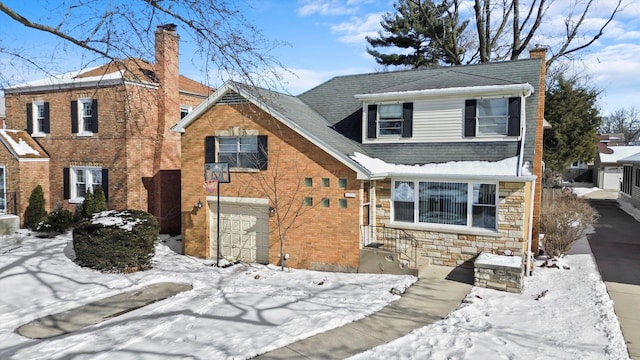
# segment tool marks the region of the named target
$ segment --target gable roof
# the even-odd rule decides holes
[[[0,141],[18,161],[48,161],[49,157],[42,147],[24,130],[18,130],[0,129]]]
[[[609,146],[608,149],[610,149],[612,153],[606,153],[600,152],[599,155],[601,163],[615,163],[623,159],[627,158],[640,152],[640,146]]]
[[[5,93],[14,93],[37,92],[67,89],[117,85],[125,83],[156,87],[160,85],[155,74],[155,65],[144,60],[136,58],[128,58],[123,60],[115,60],[103,65],[56,75],[4,88]],[[212,93],[213,89],[187,77],[179,75],[179,91],[206,96]]]
[[[182,132],[194,121],[210,108],[218,103],[229,103],[227,99],[244,100],[254,104],[358,173],[359,177],[372,178],[376,173],[354,159],[355,153],[368,154],[369,148],[341,134],[338,129],[342,120],[349,118],[362,122],[362,99],[377,94],[397,94],[403,96],[412,93],[421,96],[428,94],[440,95],[448,93],[454,94],[508,92],[516,93],[521,91],[526,96],[535,92],[532,84],[539,85],[542,58],[529,59],[506,62],[433,69],[425,69],[343,76],[334,78],[298,96],[294,96],[233,82],[226,83],[172,128],[173,131]],[[537,119],[537,106],[527,106],[527,118]],[[517,179],[519,172],[515,165],[510,175]],[[537,96],[530,96],[526,99],[531,103],[537,103]]]

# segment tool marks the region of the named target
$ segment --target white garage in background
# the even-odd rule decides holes
[[[599,152],[594,165],[594,173],[593,186],[603,189],[620,190],[620,185],[623,175],[623,167],[618,161],[624,158],[640,153],[640,146],[609,146],[607,147],[599,148]]]
[[[268,199],[228,197],[220,197],[220,239],[221,259],[230,257],[245,262],[254,262],[268,264],[269,222],[269,204]],[[217,226],[218,222],[217,199],[214,195],[207,198],[210,210],[210,240],[211,258],[217,258]]]

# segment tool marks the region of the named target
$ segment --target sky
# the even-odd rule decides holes
[[[285,68],[283,90],[296,95],[336,76],[380,71],[382,67],[366,51],[366,35],[375,36],[381,28],[380,24],[383,14],[393,11],[393,0],[263,0],[258,2],[249,0],[250,6],[244,6],[244,16],[261,31],[265,38],[282,44],[270,52]],[[601,90],[599,106],[605,115],[620,108],[633,106],[640,95],[640,49],[640,1],[624,0],[622,8],[600,38],[592,45],[579,53],[579,57],[570,62],[571,71],[589,76],[587,84]],[[53,44],[56,40],[47,35],[38,34],[33,30],[13,23],[5,16],[0,14],[2,44],[20,44],[28,53],[42,48],[41,59],[55,63],[60,71],[71,71],[77,62],[68,58],[72,47]],[[530,44],[541,44],[554,48],[564,28],[564,15],[571,12],[570,4],[575,2],[556,0],[547,12],[537,37]],[[602,25],[612,10],[616,0],[596,0],[583,24],[585,30],[592,34]],[[194,45],[187,37],[181,37],[181,72],[200,81],[203,75],[194,64]],[[0,54],[0,72],[18,75],[15,79],[33,80],[44,76],[36,73],[28,73],[8,60]],[[46,14],[38,13],[32,2],[9,0],[5,4],[37,18],[46,19]],[[471,1],[462,1],[461,14],[470,14]],[[574,0],[582,3],[586,0]]]
[[[239,264],[225,268],[211,266],[215,261],[181,255],[179,237],[160,236],[150,270],[126,274],[104,273],[81,267],[73,262],[72,239],[71,232],[47,239],[36,237],[28,231],[22,230],[15,234],[0,236],[0,331],[0,359],[155,359],[159,358],[248,359],[308,337],[356,321],[400,298],[390,292],[392,288],[403,291],[415,281],[415,277],[407,275],[336,273],[291,269],[281,271],[277,265]],[[562,261],[570,270],[537,267],[543,262],[538,260],[532,276],[524,278],[524,291],[519,294],[473,287],[457,309],[443,319],[417,329],[403,337],[355,356],[354,359],[391,358],[414,359],[455,359],[516,358],[620,360],[628,358],[626,345],[608,293],[591,254],[568,254]],[[34,340],[21,336],[16,329],[39,318],[64,311],[123,292],[132,291],[160,282],[172,282],[192,285],[193,289],[65,335],[41,340]]]

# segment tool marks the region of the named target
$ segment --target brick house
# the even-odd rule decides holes
[[[180,136],[169,130],[171,126],[211,93],[211,89],[178,73],[178,36],[173,25],[159,26],[155,34],[156,46],[156,64],[132,57],[100,66],[5,88],[7,128],[24,130],[48,155],[48,162],[41,164],[42,169],[35,178],[49,191],[44,193],[50,207],[59,201],[72,210],[83,201],[85,193],[100,185],[104,188],[109,208],[147,210],[158,217],[163,232],[180,232],[180,226],[180,148]],[[31,189],[30,179],[20,175],[20,179],[8,179],[7,183],[17,185],[6,187],[5,192],[21,194],[16,214],[23,215]]]
[[[476,257],[480,252],[509,253],[524,257],[532,248],[531,238],[537,239],[541,191],[545,61],[545,49],[532,49],[530,59],[496,63],[336,77],[296,97],[229,81],[172,128],[182,134],[182,229],[184,254],[213,259],[219,254],[247,261],[278,264],[286,257],[286,266],[325,270],[358,271],[387,271],[383,266],[414,270],[429,264],[457,266]],[[214,163],[229,163],[231,182],[219,184],[218,193],[203,190],[203,170]],[[367,265],[372,250],[386,255],[383,260]]]

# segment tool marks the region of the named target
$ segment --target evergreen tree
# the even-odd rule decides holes
[[[595,105],[600,91],[579,85],[573,80],[566,80],[561,77],[546,91],[545,114],[545,119],[553,126],[545,131],[544,138],[544,149],[543,158],[547,168],[555,174],[560,174],[573,162],[578,160],[586,162],[593,160],[597,153],[597,132],[602,120],[599,110]]]
[[[367,48],[367,52],[375,58],[378,63],[385,65],[403,65],[415,68],[434,67],[444,64],[460,65],[465,51],[460,45],[460,36],[469,23],[468,19],[459,23],[457,7],[457,1],[446,0],[436,3],[432,0],[399,0],[393,5],[396,10],[395,14],[388,13],[384,15],[381,24],[384,30],[379,32],[377,37],[367,37],[366,39],[373,48]],[[373,49],[382,47],[405,49],[409,51],[401,54],[395,53],[385,54]],[[453,11],[450,10],[453,5]]]
[[[97,186],[95,190],[94,198],[95,206],[94,208],[95,212],[100,212],[105,211],[107,210],[107,206],[106,197],[103,189],[102,186]]]
[[[24,218],[24,223],[25,227],[32,229],[36,229],[40,222],[44,221],[47,217],[47,212],[45,209],[45,202],[44,193],[41,185],[37,185],[33,190],[29,198],[29,203],[25,211]]]

